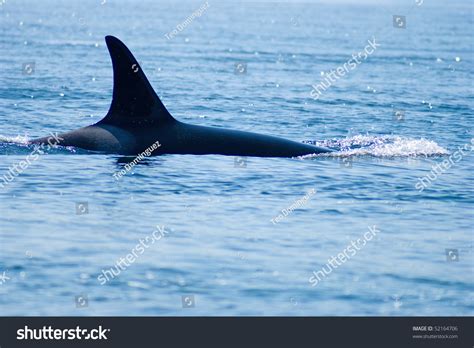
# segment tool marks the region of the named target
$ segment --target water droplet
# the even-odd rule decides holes
[[[461,60],[461,58],[459,57],[455,57],[455,61],[458,62],[462,61]]]

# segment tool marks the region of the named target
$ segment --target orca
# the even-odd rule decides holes
[[[155,144],[151,155],[176,154],[206,155],[210,154],[236,156],[263,157],[296,157],[311,154],[331,152],[330,149],[297,142],[276,137],[248,132],[188,124],[176,120],[168,111],[158,97],[137,61],[123,42],[112,36],[106,36],[105,40],[111,57],[113,68],[113,97],[109,111],[103,119],[95,124],[58,135],[56,145],[70,146],[92,151],[130,156],[143,153]],[[51,141],[51,136],[30,140],[31,144],[45,144]]]

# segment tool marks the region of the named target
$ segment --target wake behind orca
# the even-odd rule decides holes
[[[150,155],[175,154],[186,154],[201,155],[210,154],[263,157],[291,157],[330,152],[330,149],[296,142],[276,137],[248,132],[187,124],[173,118],[158,97],[138,63],[127,47],[119,39],[108,35],[105,40],[112,59],[114,82],[112,103],[106,116],[96,124],[61,134],[57,138],[56,145],[77,147],[87,150],[125,155],[137,155],[148,150],[153,146],[154,150]],[[51,141],[50,136],[32,140],[31,144],[45,144]],[[159,143],[158,147],[152,145]]]

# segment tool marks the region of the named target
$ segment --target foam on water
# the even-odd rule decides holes
[[[324,156],[337,157],[360,156],[389,157],[408,157],[425,156],[423,157],[448,155],[449,151],[438,144],[434,141],[423,138],[416,139],[398,136],[383,136],[362,135],[358,135],[341,139],[334,138],[327,140],[307,142],[318,146],[327,147],[338,151]],[[315,157],[313,155],[304,157]]]
[[[29,137],[27,136],[22,136],[18,135],[13,137],[9,136],[5,136],[0,134],[0,144],[5,143],[13,143],[22,144],[26,145],[28,143],[29,139]]]
[[[63,154],[72,153],[76,154],[85,153],[92,153],[89,151],[77,148],[70,146],[65,147],[61,146],[55,146],[32,144],[29,143],[31,137],[27,136],[21,136],[19,135],[11,137],[0,135],[0,155],[27,155],[33,152],[37,152],[41,154]]]

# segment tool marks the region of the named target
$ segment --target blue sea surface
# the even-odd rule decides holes
[[[198,1],[169,2],[117,0],[58,1],[0,0],[0,243],[0,315],[287,315],[292,316],[351,315],[473,315],[473,202],[473,59],[473,1],[284,2],[208,2],[209,6],[168,40],[167,35],[206,3]],[[30,139],[79,128],[100,121],[110,106],[113,78],[110,58],[103,37],[107,35],[117,36],[131,49],[161,99],[176,119],[195,124],[245,130],[331,147],[337,151],[331,155],[289,159],[175,155],[144,158],[118,181],[114,176],[134,158],[93,153],[73,148],[44,149],[32,159],[31,153],[38,150],[26,142]],[[361,63],[331,84],[316,101],[310,94],[314,87],[374,39],[380,46]],[[375,225],[378,232],[346,260],[329,269],[327,261],[343,252]],[[137,254],[137,245],[158,230],[167,231]],[[98,278],[112,268],[116,274],[104,284]],[[28,157],[30,161],[19,175],[9,176]],[[331,270],[316,283],[312,277],[323,269]],[[123,262],[133,250],[137,258]],[[425,188],[415,187],[424,176]]]

